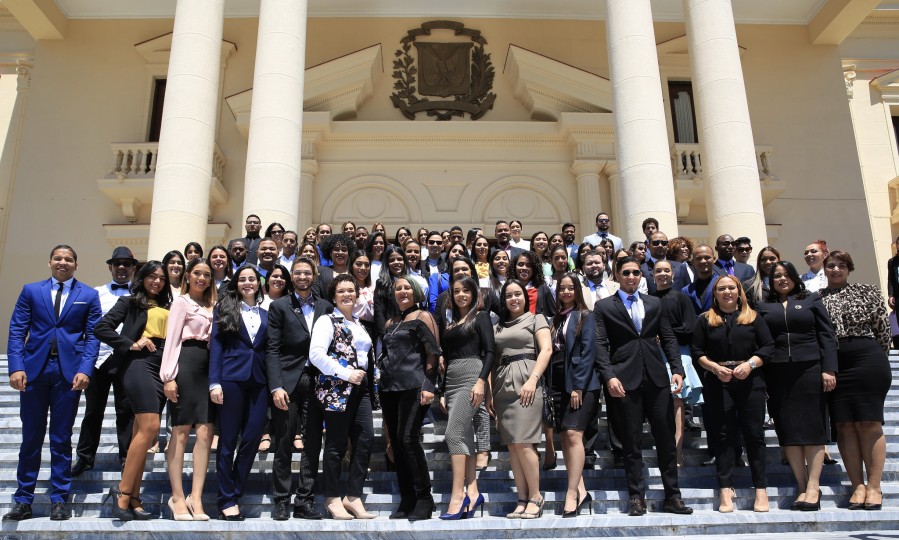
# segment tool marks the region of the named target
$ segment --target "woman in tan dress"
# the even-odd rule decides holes
[[[552,350],[549,326],[543,315],[533,315],[529,309],[529,299],[523,283],[509,279],[501,289],[500,321],[495,328],[496,358],[493,373],[493,405],[497,418],[501,442],[509,448],[512,471],[519,499],[514,511],[506,516],[510,518],[534,519],[542,515],[544,499],[539,489],[539,459],[534,446],[541,441],[543,418],[542,376],[549,363]]]

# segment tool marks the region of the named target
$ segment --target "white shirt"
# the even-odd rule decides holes
[[[629,294],[620,289],[619,289],[618,293],[622,300],[632,320],[636,317],[641,321],[640,329],[642,332],[642,325],[645,315],[645,310],[639,291]],[[629,296],[635,296],[636,301],[631,303],[628,299]]]
[[[801,276],[800,277],[806,288],[809,292],[818,292],[819,290],[827,288],[828,281],[824,273],[824,269],[822,264],[822,268],[816,273],[814,273],[810,270]]]
[[[377,281],[381,273],[383,265],[382,261],[372,260],[370,264],[371,264],[370,271],[370,276],[373,283]]]
[[[622,248],[622,239],[610,233],[604,233],[599,232],[586,236],[583,238],[582,242],[588,242],[595,247],[595,246],[599,246],[603,238],[602,234],[606,234],[604,236],[613,242],[614,249],[616,252]]]
[[[74,278],[70,278],[63,282],[63,287],[60,305],[60,315],[64,309],[68,296],[72,289],[74,282]],[[51,306],[55,306],[55,299],[57,292],[59,289],[59,281],[51,277],[50,298]]]
[[[514,239],[510,239],[510,244],[514,247],[527,251],[530,250],[531,245],[529,240],[522,239],[516,242]]]
[[[296,257],[296,253],[289,257],[284,256],[282,252],[278,259],[277,263],[285,267],[286,269],[291,270],[291,266],[293,261]]]
[[[316,322],[312,331],[309,358],[313,365],[326,375],[335,376],[347,382],[354,368],[340,366],[338,362],[328,355],[328,350],[334,335],[334,327],[329,316],[321,316]],[[356,355],[356,362],[359,369],[365,370],[368,366],[368,353],[372,346],[372,342],[368,333],[357,321],[345,319],[339,311],[335,310],[333,314],[337,319],[343,319],[352,334],[352,340]]]
[[[251,342],[255,341],[256,337],[261,325],[260,306],[257,305],[251,306],[241,301],[240,307],[241,313],[241,317],[249,335]]]
[[[124,296],[130,296],[130,282],[126,283],[127,287],[123,289],[122,288],[112,289],[113,282],[94,288],[98,293],[100,301],[102,314],[105,316],[113,306],[117,303],[118,299]],[[95,368],[100,367],[104,361],[110,357],[113,352],[112,347],[102,342],[101,341],[98,357],[95,363]],[[120,333],[123,325],[121,324],[117,327],[116,331]]]
[[[307,328],[312,329],[313,325],[314,315],[314,305],[307,305],[303,304],[301,308],[303,314],[307,325]],[[299,293],[293,293],[297,299],[300,299]]]
[[[589,292],[589,298],[585,298],[587,305],[592,308],[596,302],[610,296],[610,292],[606,285],[605,280],[598,285],[594,284],[591,280],[585,278],[584,282]]]

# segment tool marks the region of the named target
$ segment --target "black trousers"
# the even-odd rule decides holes
[[[352,453],[348,470],[347,495],[353,497],[361,497],[368,470],[374,437],[372,406],[367,381],[352,388],[345,412],[323,411],[321,404],[313,405],[307,413],[307,422],[320,424],[324,422],[326,429],[322,469],[323,494],[327,497],[340,497],[339,484],[342,467],[342,460],[347,451],[348,441],[352,446]],[[304,447],[310,458],[310,467],[317,469],[318,461],[317,457],[321,446],[321,437],[317,437]],[[311,464],[314,455],[316,464]]]
[[[421,440],[421,426],[429,408],[420,406],[420,389],[413,389],[402,391],[380,391],[383,420],[386,424],[389,437],[393,445],[396,465],[397,480],[401,498],[400,509],[407,511],[413,509],[417,500],[432,500],[431,485],[427,463]]]
[[[620,399],[612,398],[609,393],[607,385],[603,384],[603,390],[606,405],[607,431],[609,447],[614,458],[623,456],[623,447],[620,439],[616,431],[614,417],[620,414],[615,411],[615,407],[620,403]],[[585,442],[588,438],[588,433],[585,431]]]
[[[108,360],[94,371],[90,379],[90,383],[84,392],[85,400],[85,410],[76,451],[77,458],[93,465],[100,441],[102,426],[109,395],[110,387],[113,391],[119,459],[124,461],[132,438],[134,416],[128,403],[126,394],[118,370],[111,374]]]
[[[292,473],[291,468],[294,449],[294,438],[303,422],[303,415],[306,408],[306,400],[312,397],[312,380],[310,376],[304,373],[301,377],[295,389],[289,396],[288,409],[285,411],[271,405],[272,417],[273,445],[275,449],[273,461],[273,498],[276,503],[290,499],[292,483]],[[316,456],[316,471],[311,472],[307,469],[303,469],[302,465],[306,458],[307,450],[302,453],[299,485],[297,492],[297,503],[304,502],[312,502],[312,489],[317,471],[317,453]],[[300,494],[305,481],[308,487],[304,493],[311,494],[306,498],[302,498]],[[321,423],[318,427],[319,441],[321,438]]]
[[[647,417],[655,441],[658,461],[666,499],[680,496],[676,460],[675,432],[673,402],[669,387],[655,387],[645,381],[640,387],[627,391],[623,398],[610,398],[610,417],[614,425],[614,429],[621,441],[629,494],[630,498],[645,498],[646,487],[643,472],[643,463],[641,445],[643,421]]]
[[[723,487],[733,487],[732,475],[735,465],[737,440],[740,432],[742,433],[754,487],[758,489],[766,488],[766,475],[764,422],[766,402],[765,386],[755,379],[761,375],[754,371],[748,378],[742,381],[735,379],[728,383],[723,383],[711,373],[707,371],[703,380],[704,416],[710,447],[714,439],[716,463],[719,485]]]

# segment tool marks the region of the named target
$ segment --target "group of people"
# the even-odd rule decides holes
[[[72,246],[57,245],[50,254],[50,278],[24,287],[11,317],[8,348],[10,385],[21,392],[22,441],[14,506],[3,521],[29,519],[49,411],[52,520],[69,519],[68,496],[73,476],[92,469],[109,390],[113,388],[122,478],[108,493],[113,517],[121,521],[151,519],[139,496],[148,451],[158,442],[164,408],[172,431],[166,450],[171,493],[167,503],[175,520],[209,520],[202,499],[208,461],[216,436],[217,518],[241,522],[240,500],[258,451],[274,448],[272,519],[371,519],[362,497],[374,443],[373,410],[382,411],[388,468],[395,471],[400,500],[390,519],[428,520],[436,509],[420,430],[434,404],[447,415],[445,438],[452,470],[452,493],[440,519],[472,518],[486,503],[476,480],[494,428],[507,449],[518,501],[506,518],[538,519],[545,509],[539,471],[556,467],[555,439],[558,434],[568,479],[561,515],[570,518],[593,508],[582,470],[595,467],[601,405],[606,404],[609,445],[616,465],[626,470],[629,516],[646,514],[641,442],[644,420],[649,420],[664,488],[663,512],[691,514],[677,487],[684,432],[701,412],[720,488],[719,512],[735,510],[733,472],[745,446],[755,492],[753,510],[768,512],[764,427],[767,410],[798,486],[792,510],[813,511],[821,508],[820,476],[832,427],[851,484],[849,509],[880,510],[885,449],[883,408],[892,377],[886,354],[891,338],[885,302],[875,286],[848,282],[855,265],[850,255],[818,239],[804,250],[809,271],[802,274],[772,246],[764,246],[751,266],[751,240],[723,235],[711,246],[680,237],[669,239],[652,217],[643,222],[645,237],[625,247],[610,231],[610,216],[596,215],[597,232],[576,243],[576,226],[566,222],[559,233],[537,232],[524,241],[521,221],[497,221],[493,246],[480,229],[437,231],[400,227],[391,240],[380,222],[369,229],[346,221],[338,234],[327,223],[299,234],[273,222],[262,235],[259,216],[246,217],[246,236],[207,250],[197,243],[140,265],[127,247],[117,247],[107,263],[113,281],[93,289],[73,279],[78,259]],[[71,434],[82,389],[87,400],[74,469],[71,465]],[[195,432],[190,488],[184,488],[184,455],[191,431]],[[297,486],[293,486],[291,463],[297,446],[302,446]],[[314,506],[316,492],[325,496],[325,515]],[[542,465],[537,445],[546,442]]]

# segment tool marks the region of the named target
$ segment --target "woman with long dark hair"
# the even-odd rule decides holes
[[[350,254],[350,275],[356,283],[358,290],[356,305],[353,311],[353,317],[368,331],[373,343],[377,341],[377,333],[374,321],[374,298],[375,284],[372,280],[371,273],[371,263],[365,251],[357,250]]]
[[[774,266],[780,259],[780,254],[778,250],[771,246],[766,246],[758,252],[756,267],[757,271],[751,279],[744,281],[743,286],[750,304],[754,309],[761,303],[766,302],[770,293],[770,277],[771,271]]]
[[[397,230],[395,234],[394,242],[394,246],[401,248],[405,245],[406,241],[412,238],[412,233],[410,229],[404,226],[400,226]]]
[[[511,262],[507,253],[502,250],[495,250],[490,255],[490,275],[489,282],[485,288],[490,288],[493,292],[498,294],[506,280],[511,276]]]
[[[480,286],[484,287],[490,276],[490,248],[488,240],[482,236],[478,236],[474,240],[470,256],[475,265],[477,273],[477,277],[480,281]]]
[[[573,268],[570,264],[570,260],[567,250],[564,245],[557,245],[550,248],[550,252],[549,256],[552,272],[545,276],[546,283],[554,294],[556,285],[561,276]]]
[[[838,356],[838,373],[835,388],[829,394],[829,412],[837,428],[837,441],[851,485],[850,510],[881,510],[883,497],[881,483],[886,457],[886,444],[883,431],[885,399],[893,378],[887,354],[892,340],[886,306],[881,293],[876,286],[858,283],[849,283],[849,275],[854,269],[854,263],[848,252],[834,249],[824,260],[823,266],[828,285],[821,295],[833,323],[839,343]]]
[[[495,350],[493,329],[489,313],[482,310],[479,286],[471,276],[453,280],[448,300],[452,315],[452,321],[442,333],[441,344],[444,352],[445,372],[445,396],[448,418],[445,436],[451,457],[453,480],[452,494],[446,512],[439,517],[446,520],[460,519],[473,516],[479,506],[483,511],[484,499],[478,490],[476,476],[477,446],[475,426],[477,413],[488,389],[488,379],[493,363]]]
[[[177,249],[169,252],[163,257],[162,262],[166,272],[170,286],[173,299],[181,295],[182,281],[185,271],[186,262],[184,257]]]
[[[539,487],[539,460],[535,446],[541,442],[543,418],[543,375],[548,366],[552,352],[551,335],[545,316],[530,313],[528,296],[524,284],[510,278],[503,286],[500,293],[501,305],[499,316],[500,321],[495,327],[496,357],[492,378],[493,405],[497,419],[501,442],[508,446],[518,500],[515,508],[507,518],[533,519],[542,516],[544,500]]]
[[[228,420],[220,423],[220,437],[216,460],[219,519],[229,521],[244,521],[238,505],[252,467],[262,436],[268,410],[268,393],[265,362],[267,342],[267,312],[262,307],[261,274],[252,266],[244,266],[239,269],[213,312],[213,322],[210,341],[209,366],[209,393],[211,401],[217,405],[221,416]]]
[[[210,518],[203,510],[201,497],[205,482],[216,412],[209,398],[209,342],[213,318],[212,311],[216,298],[211,269],[205,260],[195,259],[188,265],[180,296],[173,301],[166,327],[167,341],[160,368],[160,377],[172,416],[172,439],[167,448],[168,469],[172,492],[168,505],[175,520],[192,520],[205,521]],[[182,480],[184,469],[184,454],[190,431],[195,426],[196,439],[193,451],[193,470],[192,493],[185,498]]]
[[[208,259],[212,272],[215,290],[223,293],[228,283],[233,278],[233,263],[229,251],[222,245],[217,245],[210,249]]]
[[[271,238],[276,244],[279,251],[283,248],[283,236],[286,230],[280,223],[272,222],[267,228],[262,238]]]
[[[332,262],[332,266],[319,266],[318,275],[312,289],[313,294],[318,298],[326,298],[330,282],[337,276],[350,273],[349,258],[350,252],[355,250],[355,242],[352,236],[341,234],[333,234],[324,238],[321,243],[321,247],[324,258]]]
[[[194,259],[203,257],[203,248],[199,243],[195,242],[190,242],[185,246],[184,251],[186,262],[189,262]]]
[[[544,231],[537,231],[532,236],[530,242],[530,251],[535,253],[543,268],[544,275],[551,273],[551,266],[548,259],[549,237]]]
[[[379,336],[383,336],[387,321],[400,313],[400,309],[397,305],[394,294],[394,283],[398,278],[408,275],[408,266],[405,254],[401,248],[390,246],[385,250],[384,263],[387,268],[376,281],[374,300],[374,309],[375,323]]]
[[[820,477],[825,457],[825,444],[827,440],[826,409],[826,393],[835,387],[838,367],[836,337],[826,307],[817,293],[808,293],[794,265],[788,261],[779,261],[769,270],[771,287],[766,301],[758,304],[758,311],[770,330],[775,342],[774,354],[765,367],[769,411],[774,423],[779,443],[783,449],[797,482],[798,496],[792,508],[796,510],[811,511],[820,509]]]
[[[112,515],[122,521],[151,519],[151,514],[145,511],[140,497],[140,488],[148,451],[156,442],[160,427],[161,412],[166,401],[159,373],[166,336],[167,321],[172,298],[165,267],[161,261],[151,260],[142,266],[132,282],[131,296],[121,298],[96,326],[94,332],[98,339],[112,348],[114,357],[123,358],[120,370],[123,388],[128,396],[128,403],[134,415],[134,430],[119,484],[109,491],[113,499]],[[121,333],[116,330],[122,325]]]
[[[304,257],[309,259],[315,262],[317,269],[321,264],[321,259],[319,255],[318,249],[316,244],[312,242],[305,242],[297,249],[297,257]]]
[[[555,301],[553,293],[542,272],[542,267],[536,255],[528,250],[518,254],[511,266],[512,277],[525,285],[529,300],[530,309],[532,313],[539,313],[550,319],[555,315]]]
[[[281,297],[288,296],[293,293],[293,284],[291,278],[290,271],[284,266],[280,264],[276,264],[269,273],[263,288],[264,296],[261,307],[267,310],[270,304]]]
[[[385,262],[386,238],[383,232],[373,231],[367,240],[365,250],[371,265],[371,277],[373,281],[377,281],[381,275],[384,262]]]
[[[549,384],[559,396],[559,400],[554,399],[556,430],[560,432],[563,455],[567,469],[568,483],[562,514],[564,518],[576,517],[586,505],[592,513],[592,497],[585,487],[583,477],[585,454],[583,436],[587,426],[595,418],[601,387],[598,374],[594,366],[596,331],[595,313],[585,304],[581,282],[577,274],[570,272],[562,276],[557,284],[555,314],[551,330],[554,354],[548,371]]]
[[[401,273],[390,286],[398,312],[387,321],[382,339],[385,352],[380,372],[379,390],[384,420],[397,457],[395,465],[401,500],[398,509],[390,515],[391,519],[408,519],[412,521],[430,518],[434,505],[429,474],[420,436],[422,423],[434,396],[437,373],[437,358],[441,353],[436,337],[437,331],[433,316],[419,308],[425,296],[415,280]],[[393,273],[399,250],[388,248],[388,265]]]
[[[703,380],[704,416],[708,437],[716,439],[715,454],[720,494],[719,512],[725,513],[734,512],[733,472],[735,465],[736,428],[740,428],[748,457],[752,480],[755,490],[754,512],[767,512],[769,508],[766,486],[766,477],[764,421],[766,392],[763,370],[759,369],[770,360],[774,350],[774,343],[767,325],[748,304],[740,282],[735,276],[724,275],[713,284],[713,307],[698,318],[694,331],[692,349],[692,357],[706,372]]]

